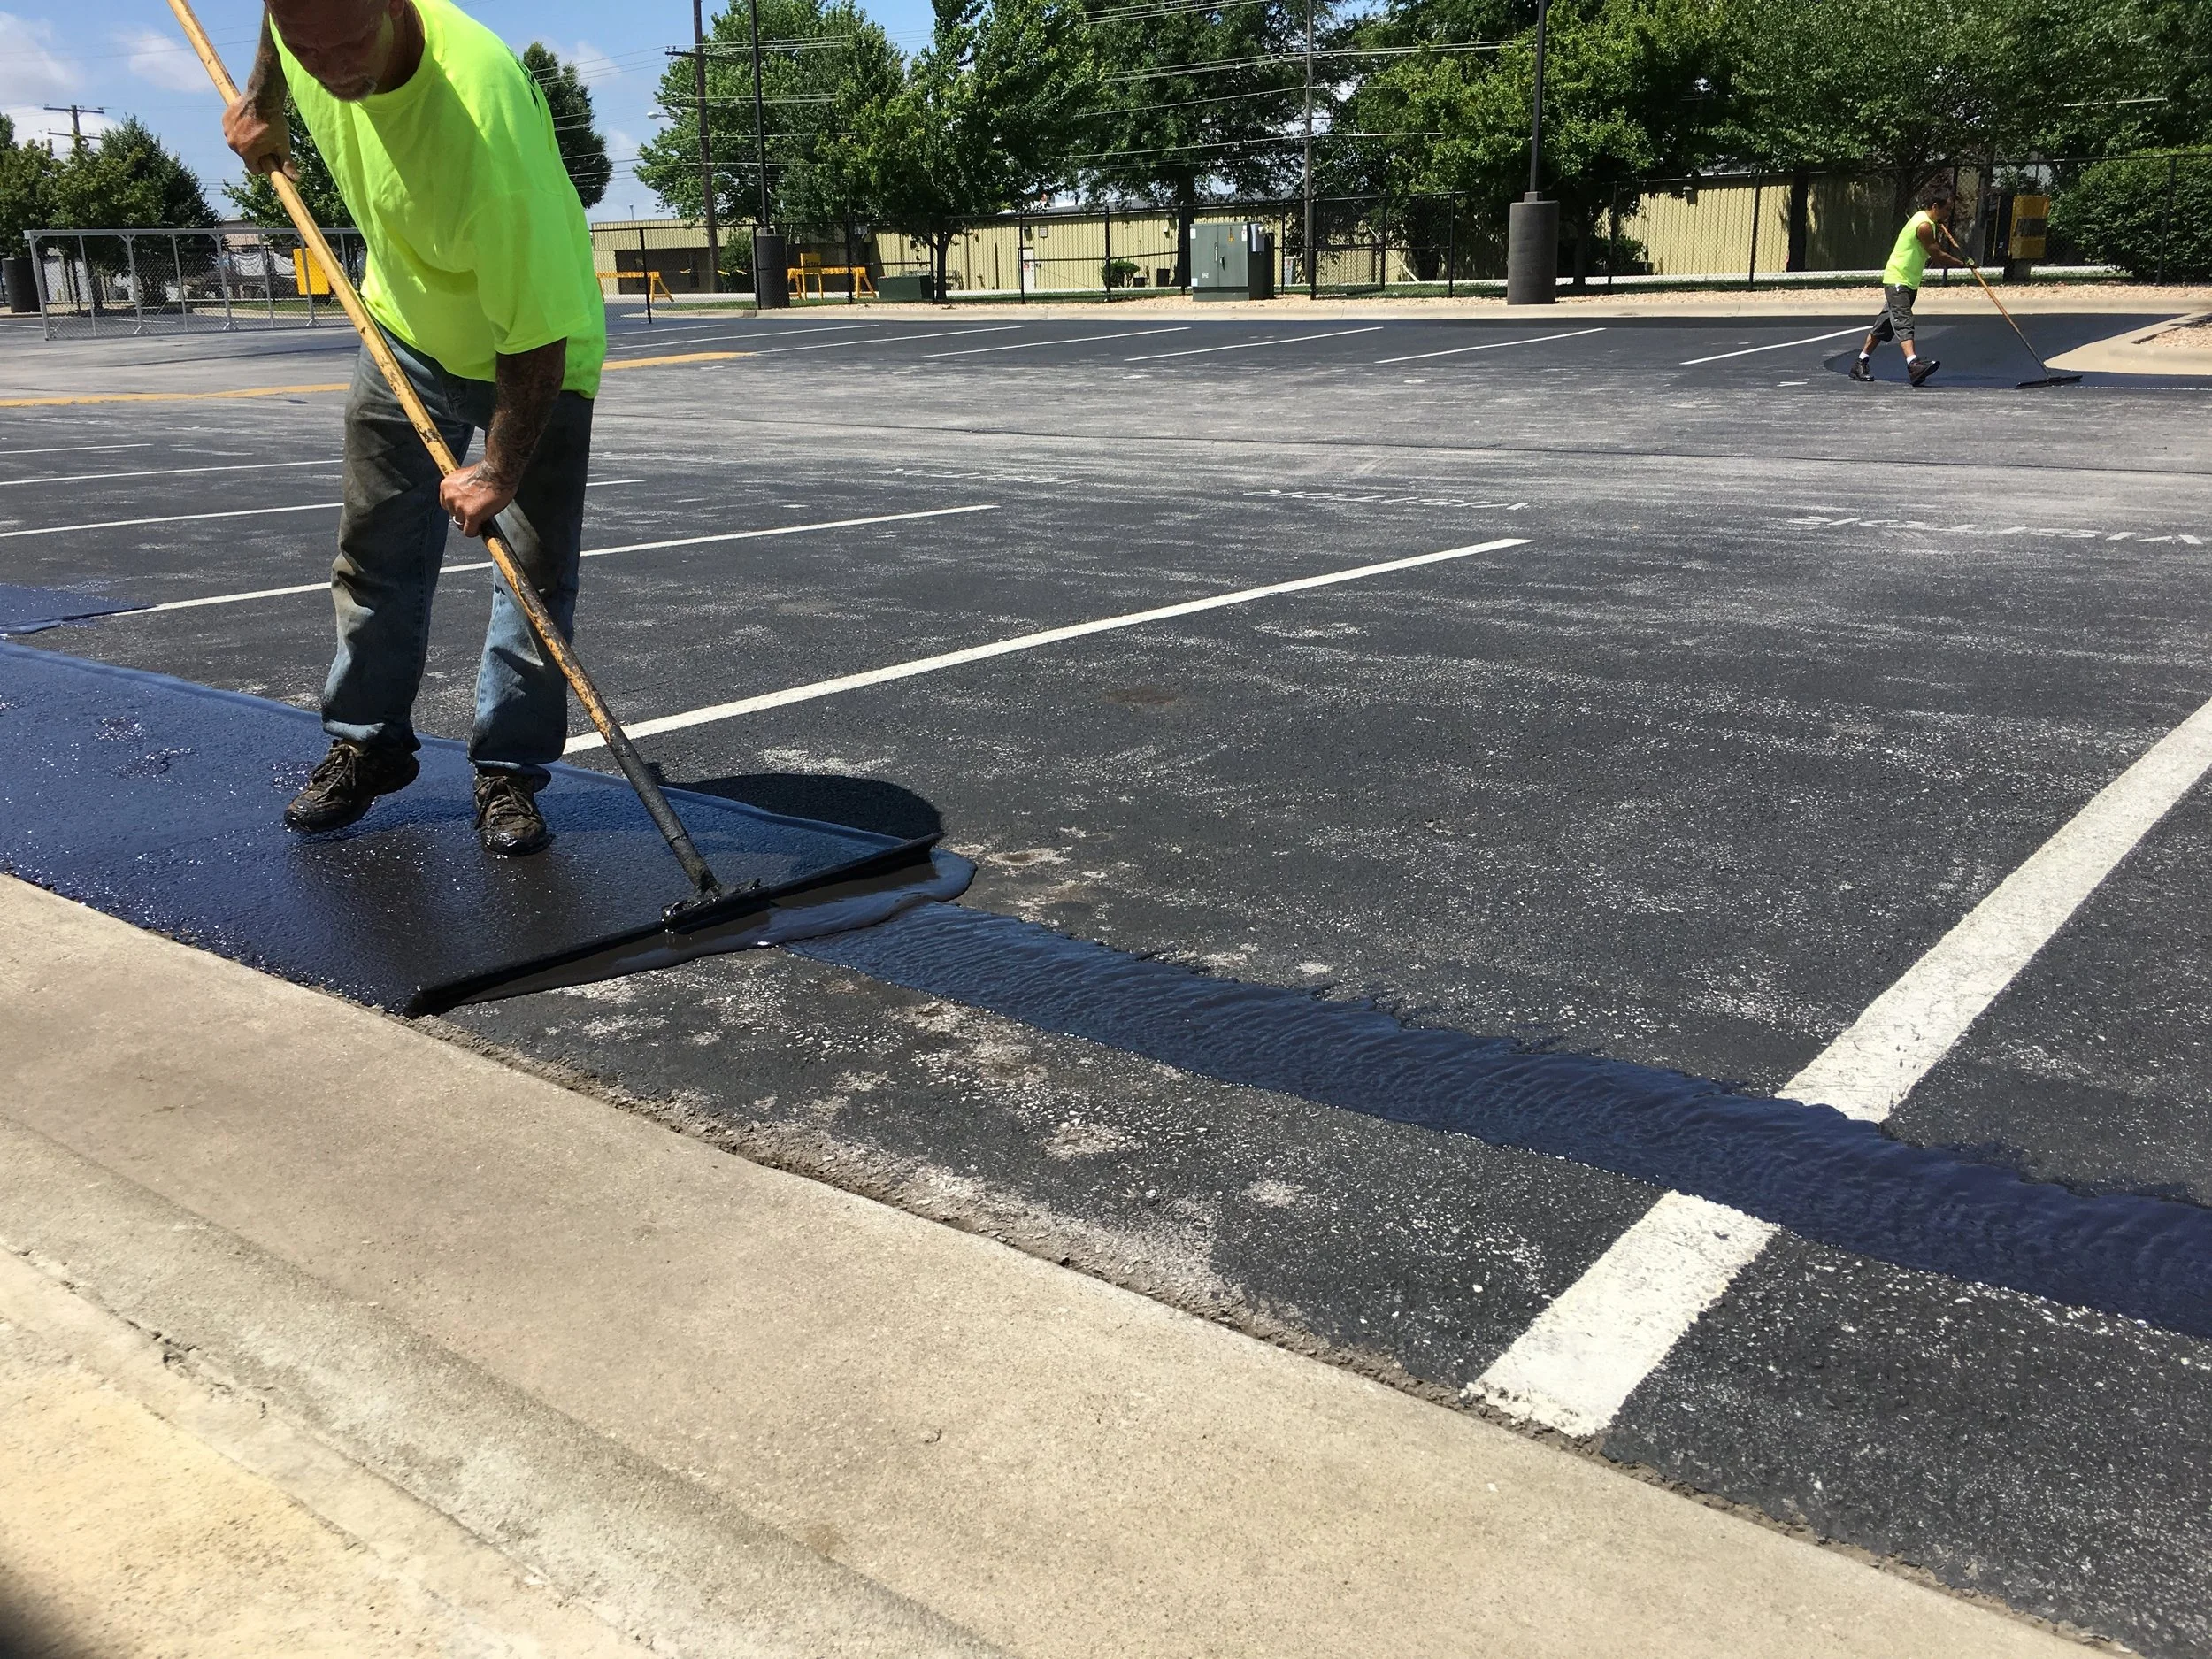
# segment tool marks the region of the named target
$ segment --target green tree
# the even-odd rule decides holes
[[[563,163],[585,209],[589,210],[602,200],[613,173],[603,135],[595,129],[592,95],[583,84],[573,64],[565,62],[541,42],[533,42],[524,51],[520,59],[538,85],[549,104]]]
[[[288,104],[287,112],[296,186],[313,219],[323,227],[351,227],[355,221],[298,111]],[[240,215],[256,224],[274,227],[288,227],[291,222],[266,175],[257,174],[224,185],[224,192]]]
[[[48,207],[52,226],[66,228],[163,227],[201,227],[216,223],[196,176],[136,118],[131,116],[92,142],[74,146],[52,171]]]
[[[1304,81],[1302,55],[1308,11],[1301,0],[1118,0],[1090,15],[1090,35],[1099,69],[1102,104],[1083,121],[1072,159],[1094,191],[1173,205],[1178,221],[1177,281],[1187,285],[1191,221],[1202,197],[1216,191],[1247,196],[1279,193],[1298,176]],[[1325,29],[1332,11],[1327,0],[1315,0],[1315,27]],[[1318,76],[1317,108],[1326,106],[1326,76]]]
[[[864,185],[872,169],[864,134],[879,127],[881,110],[901,87],[904,67],[885,33],[850,0],[759,0],[772,219],[798,228],[829,232],[869,217]],[[727,225],[757,219],[760,192],[757,134],[754,115],[749,12],[743,0],[737,0],[710,19],[707,49],[707,119],[711,141],[718,216]],[[701,216],[703,203],[694,65],[688,55],[672,60],[659,87],[659,104],[669,124],[641,147],[636,175],[670,211],[688,219]]]
[[[1687,172],[1711,162],[1728,143],[1732,67],[1726,22],[1719,0],[1554,0],[1548,21],[1542,180],[1560,202],[1565,257],[1578,280],[1588,272],[1597,227],[1622,190],[1644,177]],[[1448,192],[1459,198],[1460,226],[1476,236],[1502,237],[1508,204],[1527,188],[1534,56],[1533,5],[1407,0],[1391,16],[1385,42],[1432,49],[1387,60],[1348,98],[1343,117],[1356,131],[1403,131],[1431,135],[1331,150],[1331,184],[1380,197],[1403,219],[1421,193]],[[1417,245],[1437,231],[1432,204],[1420,223],[1398,227]],[[1435,48],[1478,44],[1490,30],[1509,31],[1493,50],[1441,50]]]
[[[964,223],[1041,197],[1065,177],[1068,154],[1079,115],[1096,99],[1096,73],[1079,14],[1067,0],[936,0],[933,40],[910,66],[904,85],[866,119],[860,135],[868,194],[882,223],[930,242],[941,294],[951,238]]]
[[[42,145],[16,142],[11,120],[0,113],[0,256],[15,257],[25,254],[24,233],[46,227],[50,218],[52,180],[58,163]]]

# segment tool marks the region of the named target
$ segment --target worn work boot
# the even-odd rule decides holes
[[[523,856],[543,849],[553,838],[534,803],[534,789],[528,782],[508,772],[480,771],[475,777],[476,826],[480,843],[487,851],[507,856]]]
[[[298,833],[311,833],[337,829],[360,819],[379,795],[400,790],[416,780],[420,767],[413,752],[392,747],[370,748],[342,739],[336,741],[283,812],[286,827]]]
[[[1874,379],[1870,360],[1863,357],[1855,357],[1849,372],[1849,378],[1855,381],[1870,382]]]
[[[1909,377],[1912,386],[1920,387],[1940,368],[1939,362],[1932,357],[1916,357],[1909,366]]]

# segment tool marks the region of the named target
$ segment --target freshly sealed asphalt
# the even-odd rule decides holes
[[[1840,372],[1863,319],[1305,321],[1159,318],[1135,303],[1075,323],[990,312],[616,319],[616,357],[752,353],[611,373],[599,408],[587,548],[623,549],[586,563],[578,644],[625,718],[645,722],[1056,628],[1451,549],[1492,550],[1060,641],[670,729],[640,741],[671,783],[902,837],[935,831],[981,868],[963,904],[1236,980],[1373,1003],[1410,1023],[1775,1091],[2093,795],[2212,694],[2205,386],[2114,380],[2016,392],[2035,367],[1996,318],[1930,319],[1922,341],[1946,365],[1928,388],[1851,385]],[[1630,1175],[1205,1076],[861,971],[828,947],[724,957],[453,1012],[474,1037],[595,1079],[703,1134],[1453,1399],[1658,1195]],[[2212,1344],[2154,1326],[1783,1237],[1702,1319],[1602,1438],[1602,1455],[2147,1653],[2212,1654]],[[49,629],[26,643],[311,707],[328,657],[328,612],[320,581],[335,518],[337,397],[0,410],[0,581],[165,609]],[[2200,790],[2159,824],[1888,1122],[1906,1142],[2078,1192],[2212,1204],[2203,875],[2212,826]],[[342,379],[342,339],[47,343],[8,334],[0,358],[162,368],[254,353],[253,384]],[[465,733],[486,604],[475,571],[448,579],[419,718],[433,734]],[[2024,319],[2047,357],[2123,327],[2117,319]]]

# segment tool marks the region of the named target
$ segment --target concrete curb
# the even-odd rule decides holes
[[[12,1086],[0,1103],[0,1240],[191,1369],[269,1409],[651,1647],[693,1655],[981,1655],[990,1642],[1042,1659],[1325,1653],[1577,1659],[1586,1654],[2009,1659],[2074,1651],[2051,1632],[1642,1483],[1614,1469],[1268,1346],[984,1240],[745,1160],[393,1021],[0,879],[0,1038]]]
[[[2051,367],[2069,371],[2178,376],[2212,376],[2212,349],[2160,347],[2149,343],[2158,336],[2176,329],[2212,321],[2212,310],[2203,310],[2166,319],[2077,348],[2047,360]]]
[[[27,1129],[0,1118],[0,1245],[103,1311],[68,1315],[38,1294],[25,1262],[0,1263],[0,1310],[56,1335],[75,1325],[77,1352],[112,1381],[128,1381],[135,1359],[122,1327],[135,1328],[161,1363],[180,1364],[278,1425],[217,1448],[266,1475],[291,1469],[290,1494],[365,1542],[445,1564],[442,1578],[467,1579],[480,1599],[495,1572],[480,1541],[534,1572],[580,1607],[549,1631],[580,1641],[580,1609],[656,1649],[695,1655],[980,1658],[996,1650],[746,1515],[725,1500],[607,1440],[381,1314]],[[373,1490],[386,1483],[415,1502],[399,1504]],[[192,1424],[203,1440],[219,1425]]]

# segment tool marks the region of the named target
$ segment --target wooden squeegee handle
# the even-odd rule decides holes
[[[1970,271],[1983,291],[2013,330],[2031,356],[2047,375],[2049,370],[1993,286],[1988,283],[1979,265],[1970,257],[1947,227],[1939,227],[1939,234]]]
[[[561,631],[504,536],[488,526],[483,537],[492,558],[546,652],[568,683],[698,892],[718,891],[717,880]],[[292,180],[278,170],[268,175],[276,195],[442,476],[457,470],[457,461],[394,352],[303,202]],[[187,0],[167,1],[227,106],[237,101],[239,91]]]

